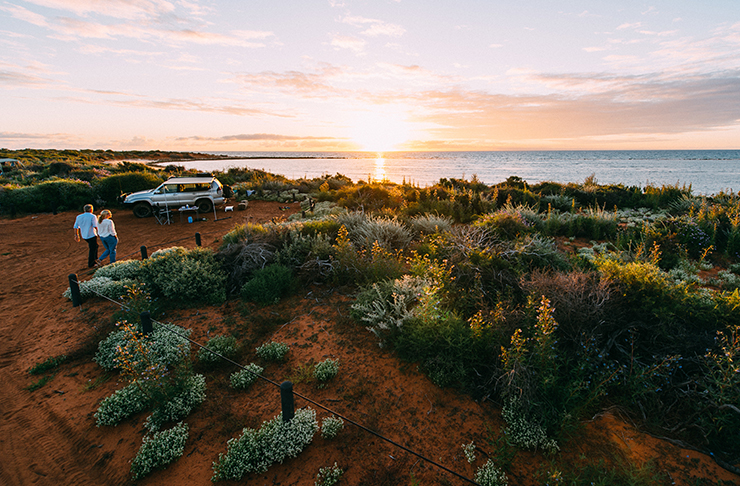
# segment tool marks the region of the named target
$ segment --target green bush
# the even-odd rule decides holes
[[[152,189],[162,183],[162,179],[154,173],[137,171],[111,175],[104,178],[95,180],[92,185],[93,191],[98,200],[102,200],[105,204],[109,206],[117,204],[119,196],[129,193]]]
[[[317,475],[315,486],[333,486],[337,484],[344,471],[338,467],[336,461],[333,466],[329,467],[321,467]]]
[[[156,433],[151,436],[148,435],[143,438],[143,442],[136,456],[132,461],[131,470],[132,476],[134,481],[141,479],[153,471],[158,469],[162,469],[182,456],[186,442],[189,436],[187,424],[180,422],[172,428],[167,430]]]
[[[287,422],[283,421],[282,412],[272,420],[264,422],[259,430],[245,428],[241,437],[229,440],[227,446],[227,452],[219,455],[218,460],[213,464],[214,474],[211,481],[226,480],[240,480],[246,472],[265,473],[272,464],[281,463],[286,459],[296,457],[312,440],[318,428],[315,411],[309,408],[296,410],[293,419]]]
[[[179,247],[174,247],[152,253],[150,258],[144,261],[141,268],[141,278],[147,284],[147,288],[155,295],[159,295],[179,304],[191,304],[199,302],[210,304],[220,304],[226,300],[226,273],[209,248],[203,248],[199,247],[189,250]]]
[[[83,300],[88,298],[99,297],[107,298],[113,300],[118,300],[126,295],[130,288],[137,286],[138,282],[132,279],[127,279],[115,280],[108,277],[95,275],[92,279],[85,281],[78,281],[80,296]],[[62,295],[66,298],[72,300],[71,290],[69,287]]]
[[[191,375],[186,378],[176,385],[176,389],[167,397],[166,401],[159,403],[150,416],[146,420],[143,426],[153,433],[161,428],[165,424],[179,421],[187,417],[191,412],[195,408],[206,399],[206,388],[205,377],[202,375]]]
[[[314,377],[320,382],[325,382],[335,377],[339,370],[339,360],[328,359],[318,363],[314,368]]]
[[[235,337],[231,336],[215,336],[206,342],[206,348],[209,349],[201,348],[198,352],[198,361],[204,365],[208,365],[225,364],[221,357],[222,356],[233,360],[237,353],[237,342]],[[214,352],[219,354],[214,354]]]
[[[255,272],[252,279],[243,285],[240,292],[243,300],[255,302],[259,304],[266,305],[277,303],[282,298],[290,293],[294,286],[293,274],[291,269],[283,265],[277,264],[273,264]]]
[[[246,368],[232,374],[231,373],[230,380],[231,386],[236,389],[240,389],[244,390],[249,388],[259,377],[256,375],[261,375],[264,370],[264,368],[251,362]]]
[[[93,202],[94,196],[90,183],[77,180],[67,180],[63,179],[42,182],[35,185],[13,188],[7,188],[0,193],[0,208],[7,213],[10,209],[11,204],[16,212],[25,213],[53,212],[73,209],[82,210],[83,206]]]
[[[288,345],[284,343],[271,341],[260,346],[256,349],[257,356],[266,361],[274,361],[279,362],[284,360],[286,355],[290,349]]]
[[[151,399],[139,385],[135,383],[130,383],[125,387],[113,393],[102,401],[94,415],[96,419],[96,426],[114,426],[129,417],[143,411],[150,405]]]
[[[329,440],[335,438],[338,434],[344,427],[344,421],[340,418],[338,418],[332,415],[331,417],[327,417],[322,420],[321,427],[321,432],[322,438]]]

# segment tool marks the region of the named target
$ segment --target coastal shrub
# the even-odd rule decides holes
[[[129,279],[137,279],[142,265],[142,260],[120,260],[101,267],[96,270],[93,277],[106,277],[116,281],[119,281]]]
[[[508,240],[514,239],[521,235],[532,232],[531,224],[522,215],[517,212],[512,213],[507,211],[499,211],[499,212],[487,214],[480,217],[474,222],[475,226],[485,228],[493,234]]]
[[[360,210],[370,212],[377,211],[381,209],[398,209],[403,203],[403,195],[399,189],[394,185],[374,184],[367,184],[344,187],[336,192],[335,199],[338,205],[348,208],[350,210]]]
[[[121,195],[155,188],[162,183],[162,178],[152,172],[144,171],[137,171],[111,175],[94,181],[92,187],[94,193],[97,199],[110,206],[118,203],[118,199]]]
[[[127,279],[115,280],[108,277],[96,275],[88,281],[78,281],[80,296],[83,300],[94,297],[101,297],[113,300],[117,300],[126,295],[129,287],[136,286],[138,282],[132,279]],[[71,300],[71,290],[69,286],[62,296]]]
[[[194,409],[206,399],[206,384],[204,375],[192,375],[186,377],[177,384],[175,390],[170,392],[166,400],[158,404],[151,414],[146,420],[143,426],[153,433],[161,428],[165,424],[179,421],[187,417],[191,412]]]
[[[321,423],[321,432],[322,438],[329,440],[335,438],[338,434],[344,427],[344,421],[340,418],[336,417],[332,415],[332,416],[324,418]]]
[[[225,363],[222,359],[221,356],[232,359],[237,355],[237,342],[235,337],[231,336],[225,336],[219,335],[209,339],[205,346],[209,349],[201,348],[198,352],[198,362],[204,365],[209,366]]]
[[[333,466],[329,467],[321,467],[317,475],[315,486],[333,486],[337,484],[344,471],[335,462]]]
[[[451,230],[453,222],[449,217],[430,214],[421,214],[411,218],[410,223],[411,230],[417,235],[432,234]]]
[[[111,333],[103,340],[99,344],[94,360],[97,364],[109,371],[122,368],[125,364],[121,361],[123,356],[130,357],[135,362],[144,364],[149,363],[167,367],[171,367],[187,359],[190,351],[190,344],[185,337],[189,336],[192,331],[169,323],[153,323],[153,330],[149,336],[132,340],[130,324],[125,321],[119,321],[116,325],[120,329]],[[136,332],[141,332],[138,328]]]
[[[354,285],[361,285],[384,280],[397,278],[402,275],[404,266],[401,250],[393,251],[384,249],[379,243],[374,242],[369,250],[355,245],[350,239],[348,230],[342,225],[338,233],[336,244],[332,246],[332,253],[331,272],[334,283],[341,285],[349,284]]]
[[[197,247],[191,250],[187,250],[181,247],[174,247],[153,253],[149,259],[143,261],[141,268],[141,278],[153,294],[159,295],[179,304],[191,304],[201,302],[209,304],[219,304],[226,300],[226,273],[209,248]]]
[[[410,319],[414,317],[414,308],[419,302],[420,296],[427,294],[431,288],[431,283],[427,280],[406,275],[401,278],[391,281],[384,281],[370,285],[359,293],[355,302],[351,307],[351,316],[357,321],[362,323],[382,341],[387,339],[398,331]]]
[[[268,265],[274,262],[277,247],[271,243],[263,242],[250,242],[247,240],[242,240],[238,242],[230,244],[220,250],[217,255],[217,259],[221,262],[222,266],[227,272],[227,290],[230,295],[236,294],[238,295],[242,287],[247,281],[253,277],[254,272],[264,268]]]
[[[45,181],[34,185],[19,187],[6,187],[4,191],[0,192],[0,206],[3,212],[8,212],[11,204],[16,212],[27,213],[54,212],[73,209],[81,210],[84,205],[93,202],[93,192],[90,183],[77,180],[60,179]]]
[[[330,380],[336,376],[339,370],[339,360],[327,359],[315,365],[314,370],[314,376],[318,382],[325,382]]]
[[[246,390],[258,379],[258,375],[262,374],[264,368],[251,362],[246,368],[232,374],[231,373],[230,380],[231,386],[236,389]]]
[[[241,289],[241,296],[243,300],[255,302],[264,305],[275,304],[282,298],[290,293],[294,287],[293,271],[290,268],[279,264],[273,264],[254,272],[253,278],[245,283]]]
[[[468,444],[462,444],[461,447],[468,463],[472,464],[476,460],[475,449],[475,445],[473,440]]]
[[[34,375],[42,374],[46,372],[54,369],[60,366],[68,360],[68,356],[63,354],[61,355],[47,358],[46,360],[35,365],[29,368],[28,373]]]
[[[515,265],[519,267],[521,271],[537,269],[567,270],[571,268],[571,262],[563,253],[558,250],[557,245],[554,239],[536,233],[525,236],[514,241],[512,245],[507,248],[500,251],[499,256],[511,262]]]
[[[369,217],[358,223],[347,228],[349,237],[353,242],[362,248],[369,249],[375,244],[386,250],[402,249],[408,246],[412,238],[410,231],[400,222],[396,219],[392,219],[380,217]]]
[[[286,343],[272,341],[259,346],[256,350],[257,356],[266,361],[278,362],[283,361],[290,348]]]
[[[476,482],[482,486],[508,486],[508,478],[506,474],[495,466],[492,460],[489,459],[482,467],[477,470],[474,478]]]
[[[315,411],[309,408],[296,410],[293,419],[287,422],[283,421],[282,412],[270,421],[265,421],[258,430],[245,428],[241,437],[230,439],[227,444],[227,452],[219,454],[218,461],[213,463],[214,474],[211,481],[228,480],[239,480],[247,473],[265,473],[272,464],[281,463],[286,459],[296,457],[312,440],[318,428]]]
[[[182,456],[189,434],[187,425],[181,422],[170,429],[155,433],[152,435],[147,435],[143,438],[141,446],[131,465],[131,473],[134,481],[141,479],[153,471],[158,469],[162,469]]]
[[[731,325],[722,331],[717,332],[715,345],[705,353],[704,358],[707,372],[703,376],[703,384],[706,391],[701,400],[702,405],[698,408],[703,412],[700,416],[699,422],[704,430],[708,431],[709,438],[715,450],[729,451],[735,449],[737,434],[728,432],[740,430],[740,413],[736,410],[740,409],[740,352],[740,325]],[[736,453],[732,459],[737,460]]]
[[[97,427],[104,426],[112,426],[116,425],[127,418],[143,411],[150,405],[151,399],[149,395],[136,383],[129,383],[127,386],[115,392],[111,395],[103,399],[94,415]]]

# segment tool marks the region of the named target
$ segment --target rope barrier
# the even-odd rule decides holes
[[[298,392],[292,391],[293,395],[321,409],[334,415],[368,433],[382,440],[399,448],[468,483],[479,486],[482,486],[473,480],[468,478],[405,446],[372,430],[340,413],[333,410]],[[166,326],[162,323],[152,319],[152,322],[157,324],[163,329],[187,341],[192,344],[213,354],[223,360],[277,387],[281,388],[280,384],[258,373],[256,373],[246,367],[194,340]],[[91,292],[125,309],[128,309],[124,304],[99,293],[93,289],[87,289]]]

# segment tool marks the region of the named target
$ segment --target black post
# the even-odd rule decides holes
[[[140,247],[142,260],[144,260],[148,258],[147,249],[148,248],[144,245],[143,245]]]
[[[77,307],[81,305],[81,297],[77,275],[73,273],[68,275],[71,296],[73,307]]]
[[[294,407],[293,384],[289,381],[285,381],[280,385],[281,399],[282,413],[282,417],[284,422],[289,422],[294,416]]]
[[[201,245],[201,234],[198,232],[195,233],[195,238],[196,246],[200,247]]]
[[[142,327],[142,332],[146,335],[150,334],[153,330],[153,327],[149,311],[145,311],[140,314],[141,325]]]

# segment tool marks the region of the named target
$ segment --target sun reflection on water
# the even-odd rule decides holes
[[[387,175],[385,169],[385,159],[382,154],[377,154],[374,165],[374,170],[373,177],[374,181],[383,181],[387,180]]]

